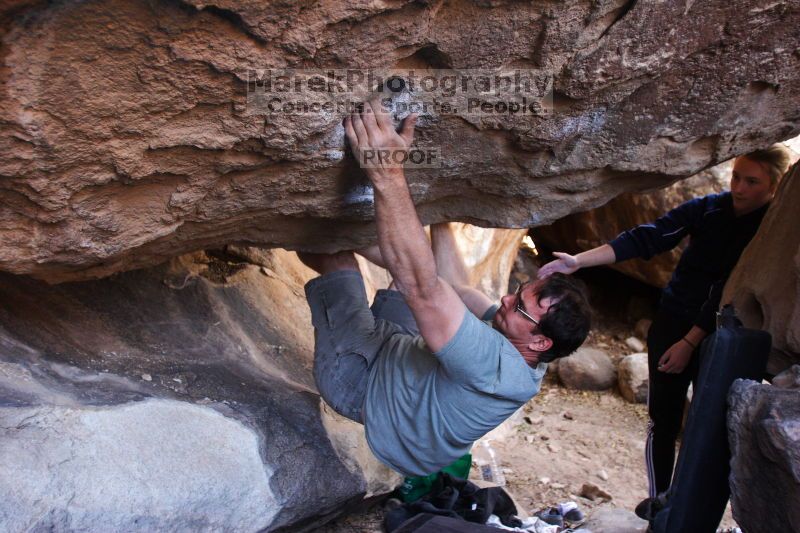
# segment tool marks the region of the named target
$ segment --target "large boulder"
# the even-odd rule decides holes
[[[648,396],[649,379],[648,364],[648,353],[637,353],[624,357],[620,362],[618,368],[618,381],[621,394],[628,401],[634,403],[646,403]]]
[[[188,525],[205,530],[258,531],[270,526],[281,509],[281,498],[270,485],[276,472],[263,461],[259,448],[259,433],[247,425],[206,406],[166,399],[143,399],[114,405],[47,405],[3,407],[0,411],[3,429],[0,433],[0,470],[4,474],[0,486],[0,523],[5,531],[49,530],[58,531],[131,531],[180,530]],[[22,366],[2,362],[3,370],[28,379],[30,385],[38,382]],[[333,465],[320,465],[330,476],[342,467]]]
[[[756,235],[744,251],[725,287],[722,299],[723,303],[733,302],[739,316],[746,327],[767,330],[772,335],[772,350],[768,363],[768,372],[775,375],[800,362],[800,230],[800,163],[796,163],[782,180]]]
[[[562,383],[568,388],[580,390],[605,390],[613,387],[617,378],[617,374],[611,358],[604,351],[594,348],[582,347],[568,357],[559,359],[558,364],[558,376]]]
[[[333,414],[319,398],[310,372],[313,342],[308,308],[302,297],[302,283],[313,275],[288,252],[274,251],[261,255],[265,265],[254,265],[225,254],[185,256],[157,268],[126,273],[102,280],[52,286],[24,277],[0,274],[0,528],[4,531],[43,530],[153,531],[185,529],[247,531],[300,530],[322,522],[369,496],[390,491],[402,479],[371,456],[361,426]]]
[[[728,432],[732,457],[730,482],[733,517],[744,531],[755,533],[791,532],[800,531],[800,437],[800,391],[784,389],[747,380],[736,380],[729,393]]]
[[[53,2],[13,0],[0,6],[0,80],[0,269],[56,282],[97,277],[158,263],[183,253],[235,243],[332,251],[373,242],[373,192],[346,152],[341,113],[262,113],[247,103],[265,69],[380,69],[410,78],[410,69],[471,76],[475,70],[539,69],[553,81],[540,87],[549,98],[544,113],[513,114],[425,111],[417,127],[417,146],[439,150],[441,167],[408,171],[411,190],[423,221],[461,220],[488,226],[532,227],[598,206],[623,192],[647,190],[676,181],[733,156],[796,135],[800,130],[800,71],[794,45],[800,13],[791,3],[715,0],[700,2],[483,2],[476,5],[436,1],[236,2],[230,0]],[[361,100],[372,84],[352,93]]]

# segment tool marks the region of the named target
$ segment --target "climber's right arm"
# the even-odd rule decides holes
[[[396,132],[390,118],[378,101],[364,103],[364,113],[355,113],[345,119],[345,127],[348,140],[374,187],[375,206],[378,241],[382,257],[398,289],[402,293],[414,316],[421,334],[429,348],[435,352],[443,348],[459,329],[466,309],[455,290],[439,276],[431,247],[414,207],[402,167],[391,164],[392,157],[365,166],[363,155],[370,150],[407,150],[413,139],[415,116],[406,117],[400,132]]]

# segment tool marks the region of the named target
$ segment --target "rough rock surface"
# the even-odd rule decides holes
[[[800,389],[800,365],[793,365],[793,366],[777,375],[772,380],[772,384],[777,387],[787,389]]]
[[[361,426],[343,419],[326,409],[316,392],[310,370],[313,338],[308,308],[302,297],[302,284],[311,274],[290,253],[276,250],[262,255],[265,267],[244,263],[229,254],[184,256],[160,267],[116,275],[107,279],[54,286],[6,273],[0,277],[0,530],[89,529],[140,531],[181,529],[249,531],[300,530],[323,521],[369,495],[388,492],[401,478],[377,462],[367,447]]]
[[[23,531],[40,529],[71,531],[181,530],[190,525],[201,530],[258,531],[270,526],[279,510],[279,502],[269,484],[275,472],[261,461],[258,433],[245,425],[210,408],[179,401],[150,399],[113,406],[84,407],[60,405],[0,408],[0,419],[4,428],[0,433],[0,469],[3,473],[0,489],[0,523],[5,531]],[[2,371],[21,373],[23,367],[2,362]]]
[[[602,204],[620,193],[650,189],[693,174],[730,157],[799,133],[800,58],[795,52],[800,15],[797,3],[750,0],[691,2],[580,1],[519,3],[504,0],[479,3],[405,0],[265,3],[223,0],[46,2],[13,0],[0,7],[0,80],[0,269],[58,282],[100,276],[154,264],[183,253],[233,243],[333,251],[374,240],[371,192],[345,153],[340,114],[262,115],[247,112],[247,75],[260,68],[308,68],[467,69],[538,68],[553,73],[553,112],[545,116],[424,114],[417,128],[420,147],[442,147],[442,169],[409,171],[412,192],[424,221],[461,220],[502,227],[533,227]]]
[[[558,376],[562,383],[569,388],[581,390],[605,390],[614,386],[617,378],[617,373],[611,359],[604,351],[593,348],[582,347],[570,356],[560,359],[558,365]]]
[[[800,230],[800,164],[796,163],[780,184],[772,203],[756,235],[745,250],[726,284],[722,299],[723,303],[732,302],[745,326],[756,329],[764,329],[772,335],[772,350],[767,369],[772,374],[778,374],[794,364],[800,363]]]
[[[533,232],[535,241],[553,250],[576,254],[604,244],[616,237],[619,233],[635,226],[653,221],[671,209],[692,198],[725,190],[730,177],[732,162],[726,162],[662,189],[641,194],[631,193],[622,194],[604,205],[586,212],[572,214],[550,225],[536,228]],[[610,266],[629,276],[657,287],[665,287],[688,241],[684,240],[677,248],[647,260],[634,259]]]
[[[618,368],[618,381],[621,394],[628,401],[634,403],[647,403],[649,381],[648,366],[648,357],[647,353],[637,353],[624,357],[620,362]]]
[[[800,391],[783,389],[747,380],[736,380],[729,393],[728,430],[732,458],[730,482],[733,517],[744,531],[756,533],[779,532],[792,532],[800,530],[800,415]]]
[[[521,243],[527,232],[525,229],[518,230],[483,228],[467,224],[454,223],[452,225],[459,248],[470,275],[470,282],[473,286],[478,287],[494,301],[507,294],[509,286],[509,276],[515,263]]]

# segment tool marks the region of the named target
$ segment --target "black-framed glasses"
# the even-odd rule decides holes
[[[523,316],[528,320],[538,326],[540,325],[539,321],[525,311],[522,306],[521,292],[523,288],[528,283],[523,283],[518,286],[515,293],[516,298],[516,302],[515,311],[519,313]]]

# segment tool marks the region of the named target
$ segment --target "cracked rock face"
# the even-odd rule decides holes
[[[631,0],[549,2],[339,1],[321,5],[304,2],[97,1],[52,3],[21,0],[3,3],[0,54],[0,269],[55,282],[91,278],[158,263],[186,252],[234,243],[328,251],[365,244],[374,239],[370,190],[345,149],[341,119],[336,113],[303,115],[251,114],[246,107],[248,72],[270,68],[445,69],[462,74],[472,69],[543,69],[553,75],[553,112],[542,116],[429,114],[422,116],[416,134],[418,146],[441,149],[441,168],[409,170],[408,178],[423,221],[459,220],[504,227],[533,227],[603,203],[620,193],[650,188],[690,175],[721,160],[798,134],[800,59],[796,53],[800,12],[795,3],[752,0],[648,3]]]
[[[800,494],[800,391],[784,389],[747,380],[736,380],[732,386],[728,398],[728,433],[731,452],[731,473],[730,480],[732,509],[735,520],[744,531],[759,533],[779,531],[796,531],[800,529],[800,508],[797,504]]]

